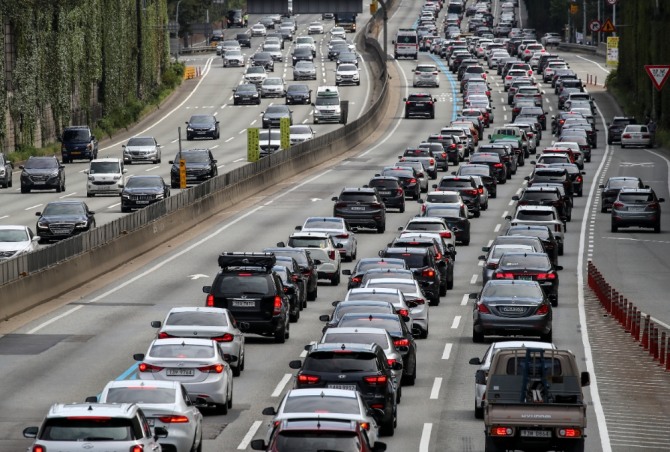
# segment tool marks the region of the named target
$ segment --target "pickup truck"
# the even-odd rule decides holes
[[[494,356],[489,371],[486,390],[487,398],[484,407],[485,437],[485,452],[500,452],[508,450],[522,450],[526,451],[549,450],[571,452],[585,452],[586,406],[581,388],[590,384],[589,372],[580,372],[573,354],[567,350],[550,350],[530,348],[500,349]]]

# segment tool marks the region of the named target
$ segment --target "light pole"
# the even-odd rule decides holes
[[[182,0],[177,1],[176,12],[176,21],[177,27],[176,36],[178,45],[177,46],[177,51],[176,60],[178,63],[179,59],[179,58],[181,43],[179,35],[179,28],[180,30],[179,21],[179,7]]]

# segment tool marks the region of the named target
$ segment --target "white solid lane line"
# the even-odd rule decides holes
[[[279,397],[283,391],[283,390],[286,385],[291,379],[294,375],[286,373],[282,378],[271,395],[271,397]]]
[[[429,452],[430,440],[431,433],[433,424],[431,423],[424,423],[421,436],[419,448],[419,452]]]
[[[254,422],[249,429],[247,433],[244,437],[236,449],[240,450],[245,450],[248,446],[258,430],[262,424],[262,421],[254,421]]]
[[[439,393],[443,379],[440,377],[436,377],[433,384],[430,395],[430,399],[433,400],[437,400],[439,397]]]
[[[453,347],[453,344],[451,343],[446,343],[445,346],[442,356],[443,361],[444,360],[448,360],[450,357],[451,351]]]

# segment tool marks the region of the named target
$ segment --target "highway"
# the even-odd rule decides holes
[[[293,178],[211,218],[189,234],[171,238],[164,246],[36,309],[0,324],[0,351],[3,383],[0,387],[0,451],[22,451],[30,443],[20,435],[25,426],[38,425],[52,403],[83,401],[86,396],[97,394],[109,379],[132,378],[136,371],[131,354],[144,352],[155,333],[149,321],[162,319],[171,306],[203,306],[202,286],[210,284],[217,271],[216,258],[221,251],[259,250],[284,240],[307,216],[332,215],[332,200],[344,186],[363,186],[381,166],[394,162],[403,148],[415,145],[450,122],[461,101],[453,74],[441,73],[441,87],[429,89],[438,99],[435,120],[405,119],[401,100],[410,91],[414,60],[389,61],[393,100],[387,127],[354,151]],[[600,88],[594,87],[599,108],[599,141],[591,163],[587,163],[584,196],[576,199],[572,220],[567,227],[565,255],[561,257],[560,305],[554,310],[554,343],[575,353],[584,370],[597,370],[587,391],[589,425],[586,451],[664,450],[670,442],[664,423],[667,398],[654,389],[667,388],[667,377],[648,371],[650,363],[608,353],[608,347],[629,353],[623,341],[614,347],[615,331],[607,328],[581,283],[587,259],[592,258],[604,273],[627,276],[613,283],[660,319],[670,323],[662,303],[669,262],[663,259],[668,227],[659,235],[642,231],[609,233],[609,216],[596,208],[598,182],[611,175],[639,175],[668,200],[668,162],[662,150],[620,150],[618,146],[606,146],[604,121],[618,112]],[[515,210],[511,197],[519,192],[533,165],[527,164],[506,184],[498,187],[498,196],[480,218],[472,220],[472,244],[458,247],[454,287],[431,312],[430,338],[418,341],[418,376],[415,387],[404,387],[395,437],[383,438],[390,451],[482,451],[484,446],[483,423],[473,416],[475,367],[466,364],[471,357],[482,356],[487,345],[471,343],[472,305],[466,296],[482,287],[477,255],[506,225],[504,218]],[[270,419],[260,414],[263,407],[276,405],[293,382],[288,362],[304,355],[304,345],[319,339],[322,326],[317,316],[330,313],[332,300],[341,300],[347,290],[345,281],[338,286],[320,285],[318,297],[291,327],[289,340],[283,346],[263,338],[247,336],[246,369],[234,382],[234,404],[227,416],[205,415],[205,452],[247,450],[250,439],[263,437]],[[220,141],[202,143],[212,148],[224,170],[242,164],[246,151],[244,129],[259,123],[258,107],[232,107],[230,93],[241,77],[241,70],[221,68],[203,57],[204,78],[176,111],[145,132],[141,127],[129,131],[128,136],[146,133],[161,137],[165,162],[159,167],[129,165],[130,172],[157,171],[165,177],[170,173],[167,162],[176,151],[176,129],[194,111],[216,111],[223,127]],[[386,233],[358,232],[359,257],[373,257],[393,239],[396,230],[419,211],[417,202],[409,201],[406,213],[388,213]],[[53,193],[31,194],[29,203],[17,192],[2,192],[2,224],[35,222],[29,206],[59,198]],[[411,26],[419,11],[419,3],[404,0],[389,20],[389,40],[393,38],[392,30]],[[499,76],[491,71],[496,126],[512,120]],[[95,198],[87,200],[102,221],[120,216],[117,198]],[[64,195],[80,198],[84,192],[83,162],[68,166],[68,189]],[[353,103],[354,118],[361,113],[370,85],[364,81],[360,87],[341,88]],[[599,70],[594,61],[558,51],[581,77]],[[101,155],[120,155],[122,138],[101,146]],[[550,115],[557,111],[556,97],[546,84],[545,107]],[[629,379],[642,382],[647,378],[655,385],[628,392],[624,386]],[[309,119],[310,107],[294,107],[299,122]],[[549,145],[553,138],[547,129],[538,150]],[[423,52],[417,61],[444,63]],[[647,412],[646,406],[661,410],[658,415]],[[318,126],[321,134],[335,126]],[[302,27],[310,20],[300,17]]]

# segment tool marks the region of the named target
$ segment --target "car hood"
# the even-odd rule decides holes
[[[24,173],[32,175],[47,175],[54,174],[58,172],[58,168],[49,168],[45,169],[39,168],[25,168],[23,171]]]
[[[187,162],[186,164],[186,168],[189,169],[209,169],[210,167],[209,163],[191,162]]]
[[[29,247],[32,241],[23,241],[21,242],[0,242],[0,252],[9,251],[20,251],[25,249]]]
[[[270,113],[265,113],[263,116],[266,118],[270,118],[272,119],[285,117],[289,117],[289,114],[284,112],[274,112]]]
[[[126,150],[131,151],[136,151],[145,152],[157,150],[155,146],[126,146]]]

